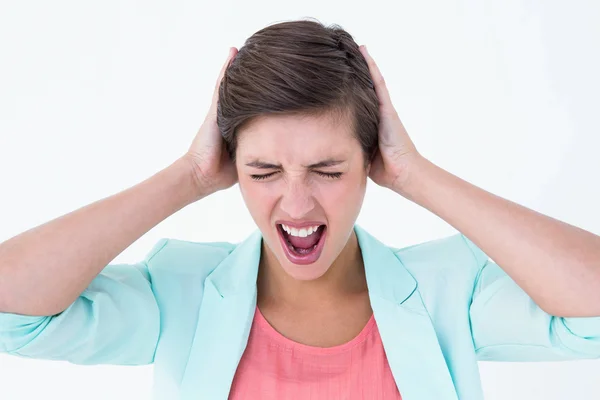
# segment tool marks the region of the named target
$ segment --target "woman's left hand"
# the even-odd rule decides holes
[[[371,163],[369,177],[379,185],[397,191],[401,191],[408,181],[411,170],[416,167],[416,163],[422,158],[405,129],[393,105],[383,77],[372,57],[367,52],[366,48],[363,44],[359,48],[367,62],[379,102],[380,116],[379,132],[378,136],[379,148]]]

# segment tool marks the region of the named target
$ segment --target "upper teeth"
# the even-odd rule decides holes
[[[317,231],[319,227],[319,225],[313,226],[306,228],[297,229],[297,228],[290,227],[284,224],[281,224],[282,228],[289,234],[293,236],[302,237],[306,237]]]

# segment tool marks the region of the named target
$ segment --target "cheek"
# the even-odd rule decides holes
[[[359,210],[363,200],[365,191],[365,185],[355,180],[348,180],[330,184],[319,185],[317,199],[327,214],[334,216],[339,216],[339,218],[348,218],[353,217],[357,210]]]
[[[277,196],[277,192],[274,190],[270,190],[267,185],[263,183],[259,184],[253,181],[245,182],[240,181],[240,189],[245,203],[252,216],[256,219],[263,219],[268,218],[268,216],[275,204]]]

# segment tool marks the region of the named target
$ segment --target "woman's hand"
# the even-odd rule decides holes
[[[221,133],[217,125],[217,110],[219,89],[221,81],[232,59],[234,58],[238,51],[235,47],[231,47],[226,62],[222,68],[215,87],[212,99],[212,104],[205,119],[191,145],[187,152],[183,158],[189,161],[194,173],[198,186],[199,193],[204,195],[228,188],[237,182],[237,173],[235,167],[227,153]]]
[[[406,131],[392,103],[383,77],[376,64],[363,45],[359,47],[368,64],[371,75],[379,101],[380,115],[379,133],[378,137],[379,143],[379,148],[372,160],[369,175],[372,180],[379,185],[400,192],[407,183],[410,176],[411,168],[422,158]]]

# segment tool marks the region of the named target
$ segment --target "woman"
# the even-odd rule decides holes
[[[328,28],[310,20],[276,24],[254,34],[238,52],[233,48],[218,79],[210,111],[187,153],[165,169],[136,186],[16,236],[0,245],[0,350],[27,357],[66,360],[81,364],[155,365],[155,398],[166,399],[483,399],[476,360],[552,360],[600,357],[600,237],[483,191],[438,167],[418,153],[393,107],[382,76],[368,52],[339,27]],[[142,262],[134,265],[106,264],[160,221],[189,204],[237,183],[258,230],[242,243],[196,243],[170,239],[161,239]],[[460,232],[456,235],[399,249],[387,247],[354,223],[362,205],[367,177],[437,214]]]

